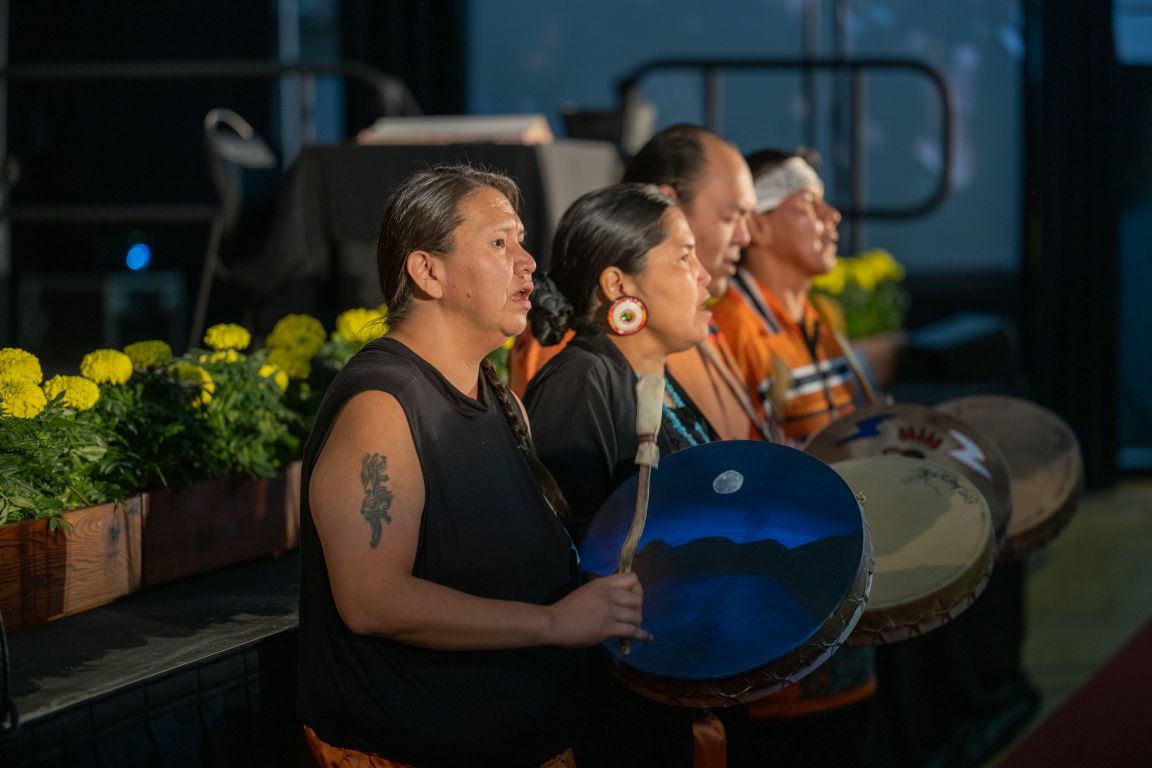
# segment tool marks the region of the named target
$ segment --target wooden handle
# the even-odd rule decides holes
[[[646,523],[652,469],[658,465],[659,451],[656,440],[660,425],[664,401],[664,376],[646,374],[639,376],[636,387],[637,401],[637,414],[636,425],[639,444],[635,460],[639,467],[638,484],[636,502],[630,527],[620,551],[619,573],[631,573],[634,556]],[[620,638],[617,645],[621,655],[629,656],[631,649],[630,638]]]
[[[873,406],[877,404],[877,397],[868,380],[850,342],[845,336],[830,320],[827,314],[817,302],[812,303],[820,320],[829,330],[843,351],[845,358],[855,377],[868,405]]]

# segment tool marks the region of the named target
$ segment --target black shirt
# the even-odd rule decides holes
[[[573,512],[568,526],[579,543],[592,518],[614,489],[636,472],[636,375],[625,357],[604,333],[578,334],[531,379],[524,398],[540,458],[555,477]],[[591,668],[592,720],[589,729],[576,744],[576,763],[583,768],[690,768],[693,762],[692,724],[697,711],[659,703],[627,690],[609,674],[604,663],[595,663]],[[670,400],[683,402],[683,407],[665,408],[657,441],[662,456],[691,444],[696,439],[706,442],[717,439],[714,432],[673,379],[665,378]]]
[[[574,553],[569,536],[544,500],[491,389],[480,377],[477,401],[459,392],[434,368],[394,339],[373,341],[346,365],[327,391],[305,450],[302,490],[299,703],[301,718],[324,742],[422,766],[536,766],[572,745],[584,724],[586,670],[580,653],[557,648],[471,651],[430,650],[351,632],[340,618],[333,599],[324,556],[308,505],[308,479],[340,408],[354,395],[372,389],[390,392],[404,408],[421,465],[426,497],[413,575],[466,593],[489,598],[551,605],[579,583]]]
[[[547,362],[529,383],[524,399],[540,459],[553,474],[573,511],[569,527],[579,544],[591,519],[614,489],[636,472],[635,457],[638,446],[636,431],[636,375],[627,360],[604,333],[576,335],[559,354]],[[685,406],[665,410],[657,442],[662,456],[689,446],[697,439],[705,443],[717,438],[684,391],[669,378],[666,383]]]

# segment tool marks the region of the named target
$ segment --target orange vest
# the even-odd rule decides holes
[[[811,302],[805,299],[802,317],[797,320],[789,316],[780,301],[745,270],[740,270],[730,284],[730,289],[713,309],[713,319],[727,337],[736,363],[751,397],[764,412],[771,410],[769,393],[774,385],[773,360],[778,357],[789,370],[783,417],[784,434],[791,440],[800,442],[839,416],[855,408],[855,378],[843,350],[830,329],[821,322]]]

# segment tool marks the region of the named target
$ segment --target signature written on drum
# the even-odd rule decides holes
[[[971,489],[962,484],[962,480],[958,476],[948,472],[925,467],[917,467],[899,481],[903,484],[910,485],[916,483],[921,483],[931,488],[941,495],[951,492],[957,493],[963,501],[969,504],[979,504],[979,498]]]

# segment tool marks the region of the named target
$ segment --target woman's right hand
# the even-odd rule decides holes
[[[584,647],[594,645],[611,637],[630,638],[647,642],[653,638],[641,625],[642,615],[643,589],[635,573],[622,574],[616,573],[605,577],[594,578],[551,606],[553,644],[568,647]]]

